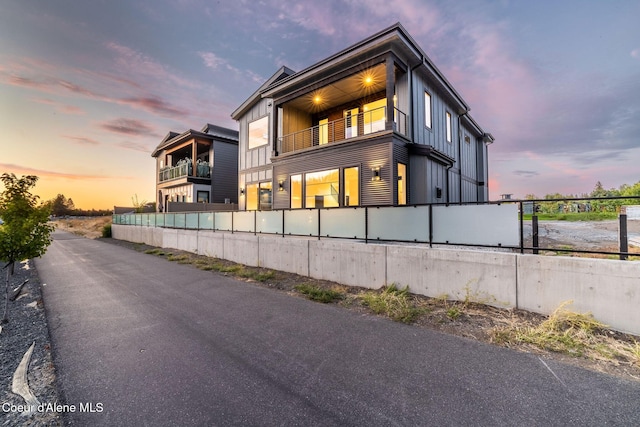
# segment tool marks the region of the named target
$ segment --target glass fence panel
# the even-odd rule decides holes
[[[365,208],[343,208],[339,209],[320,209],[320,235],[324,237],[333,237],[352,238],[365,239]]]
[[[254,232],[255,230],[254,222],[255,218],[255,211],[243,211],[239,212],[233,212],[233,225],[234,231],[250,232]]]
[[[198,229],[199,227],[199,222],[198,224],[199,217],[198,213],[188,213],[184,215],[186,216],[185,220],[186,228],[191,229]]]
[[[199,228],[201,229],[205,229],[210,230],[214,228],[214,216],[213,212],[205,212],[203,213],[199,213]]]
[[[155,223],[157,227],[164,227],[165,225],[165,220],[164,222],[165,216],[165,214],[160,213],[156,213],[158,214],[155,214]]]
[[[318,236],[318,211],[314,209],[297,209],[284,212],[285,217],[284,233],[294,235]]]
[[[175,214],[175,218],[174,227],[177,228],[185,228],[186,224],[186,214],[182,213],[177,213]]]
[[[172,227],[172,229],[175,225],[175,213],[169,213],[165,214],[165,226],[168,227]]]
[[[256,213],[256,231],[261,233],[282,234],[283,230],[283,211],[260,211]]]
[[[150,225],[149,224],[149,214],[140,214],[141,220],[141,225],[146,226]]]
[[[133,215],[134,217],[135,225],[138,226],[142,225],[142,215],[140,214],[135,214]]]
[[[233,212],[216,212],[214,215],[214,219],[215,229],[223,231],[231,231],[233,222],[232,217]]]
[[[112,224],[120,224],[119,219],[119,215],[114,215],[116,214],[112,215]]]
[[[378,239],[383,240],[412,241],[423,242],[429,242],[429,206],[404,206],[402,207],[392,207],[368,208],[368,238],[374,240]]]
[[[448,243],[453,244],[458,243],[463,244],[515,246],[519,246],[519,231],[518,204],[498,204],[493,205],[433,206],[433,243]]]

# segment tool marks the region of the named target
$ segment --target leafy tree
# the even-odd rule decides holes
[[[0,260],[6,261],[6,284],[4,313],[1,323],[8,323],[8,307],[10,278],[13,273],[15,262],[40,256],[45,253],[51,242],[50,235],[54,227],[48,224],[50,208],[47,204],[38,204],[38,196],[31,194],[29,190],[37,183],[38,177],[30,175],[18,178],[13,174],[4,173],[0,178],[6,190],[0,193],[0,217],[4,221],[0,228]]]
[[[63,194],[58,194],[55,198],[47,202],[50,206],[51,210],[51,214],[58,217],[63,216],[74,214],[76,210],[72,198],[67,199]]]

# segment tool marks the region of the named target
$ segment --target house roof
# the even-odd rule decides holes
[[[238,131],[233,130],[209,124],[204,126],[202,131],[190,129],[180,134],[173,132],[169,132],[151,154],[152,157],[157,157],[161,151],[172,146],[183,142],[193,138],[207,139],[211,141],[216,140],[221,140],[224,142],[238,144]]]
[[[230,115],[234,120],[238,120],[240,116],[241,116],[260,100],[262,96],[262,91],[273,84],[295,73],[294,71],[285,66],[283,66],[268,79],[242,104]]]
[[[276,98],[280,96],[286,96],[298,90],[304,90],[310,86],[318,83],[318,76],[329,77],[362,61],[366,61],[367,55],[374,56],[389,50],[402,56],[410,68],[418,68],[428,76],[442,92],[450,100],[457,106],[457,113],[466,118],[471,126],[484,137],[486,142],[493,142],[493,136],[483,131],[469,114],[470,108],[467,103],[400,23],[397,23],[329,57],[296,73],[284,66],[262,85],[239,107],[232,114],[232,118],[237,120],[262,98]]]
[[[302,80],[311,79],[316,75],[332,68],[336,68],[342,64],[352,64],[355,57],[374,51],[378,47],[387,45],[396,51],[401,52],[408,59],[410,68],[421,64],[424,70],[448,96],[451,100],[458,104],[460,114],[469,111],[468,105],[432,61],[413,39],[399,22],[337,53],[299,72],[286,77],[269,85],[262,93],[262,97],[274,97],[300,84]]]

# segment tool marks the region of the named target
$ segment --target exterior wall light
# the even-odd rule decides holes
[[[372,168],[372,181],[380,181],[381,179],[380,167],[376,167]]]
[[[284,180],[279,180],[278,183],[278,191],[284,191]]]
[[[240,188],[240,194],[243,195],[245,194],[245,190],[244,188]]]

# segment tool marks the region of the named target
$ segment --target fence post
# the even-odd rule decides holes
[[[429,231],[429,247],[432,248],[433,238],[433,205],[429,203],[429,225],[428,223]]]
[[[620,260],[628,260],[628,244],[627,221],[627,214],[619,214],[619,242],[620,256]]]
[[[365,207],[365,243],[368,243],[368,207]]]
[[[524,219],[523,202],[519,200],[519,209],[520,213],[519,217],[520,223],[520,253],[524,255]]]
[[[538,251],[539,243],[538,222],[538,218],[535,212],[532,216],[532,232],[533,250],[533,254],[539,254],[539,249]]]

